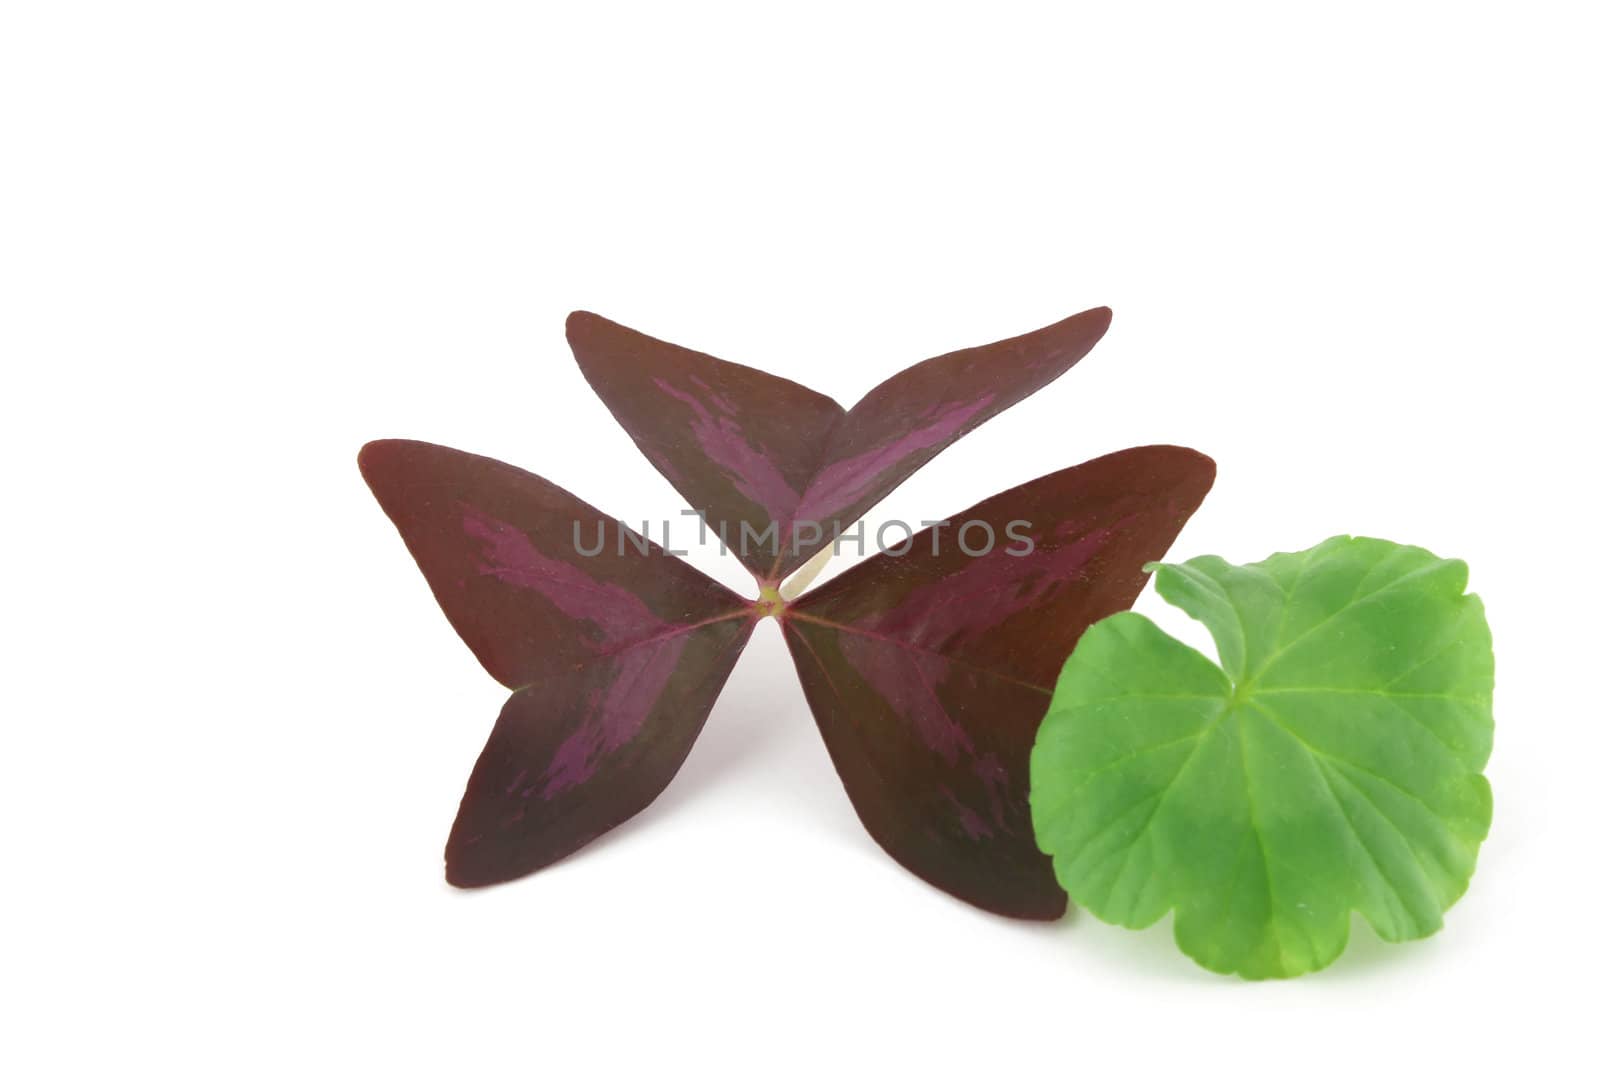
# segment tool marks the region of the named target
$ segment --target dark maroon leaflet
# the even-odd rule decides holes
[[[1029,918],[1056,918],[1066,905],[1046,859],[1034,845],[1028,806],[1028,753],[1061,664],[1087,625],[1130,606],[1147,580],[1142,565],[1162,556],[1212,484],[1212,461],[1187,449],[1157,446],[1116,453],[1009,490],[952,517],[949,527],[924,530],[889,554],[879,554],[788,606],[781,619],[813,713],[852,802],[870,834],[909,870],[962,899],[1000,914]],[[997,548],[975,557],[961,550],[958,533],[965,524],[982,522],[997,533]],[[1008,555],[1007,525],[1025,519],[1035,546],[1027,555]]]
[[[777,562],[777,540],[758,540],[771,524],[790,515],[823,458],[827,437],[846,413],[834,400],[786,379],[661,341],[581,310],[567,318],[567,337],[584,376],[646,457],[718,531],[730,531],[723,540],[737,552],[742,528],[754,531],[740,560],[757,575],[769,573]]]
[[[483,886],[518,877],[564,857],[642,810],[665,788],[685,760],[752,629],[755,617],[748,613],[635,644],[624,652],[515,691],[507,702],[469,780],[446,850],[447,880],[460,887]]]
[[[378,441],[362,449],[360,467],[377,499],[394,522],[453,626],[495,679],[517,690],[510,698],[471,779],[447,851],[447,876],[457,885],[483,885],[528,873],[565,855],[642,809],[673,778],[755,623],[750,603],[653,544],[622,540],[622,525],[538,476],[485,457],[415,441]],[[588,545],[603,531],[605,549],[591,558],[574,549],[575,522]]]
[[[825,541],[836,527],[848,527],[904,480],[956,440],[1065,372],[1088,352],[1109,327],[1110,311],[1100,307],[1019,337],[926,360],[886,380],[846,413],[835,401],[787,380],[661,341],[584,311],[568,319],[568,339],[584,375],[644,454],[705,518],[754,575],[770,586],[797,568],[815,548],[796,550],[796,539],[816,536],[799,524],[818,523]],[[757,540],[770,529],[772,540]]]

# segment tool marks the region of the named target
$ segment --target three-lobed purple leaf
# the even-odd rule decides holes
[[[714,527],[781,531],[771,542],[724,538],[764,586],[757,602],[739,596],[544,479],[491,459],[414,441],[373,441],[360,454],[363,475],[400,532],[452,624],[491,674],[513,690],[469,781],[446,851],[448,879],[461,886],[491,885],[547,866],[643,809],[677,773],[758,618],[778,615],[826,745],[865,828],[899,863],[962,900],[1002,914],[1049,919],[1066,904],[1029,829],[1028,750],[1060,662],[1089,623],[1130,605],[1145,581],[1142,563],[1160,557],[1209,487],[1214,467],[1200,454],[1172,446],[1132,449],[1043,477],[977,504],[787,605],[774,600],[776,582],[806,561],[794,535],[803,522],[845,527],[950,443],[1074,365],[1104,333],[1110,313],[1100,308],[1016,339],[927,360],[881,384],[851,410],[785,379],[673,346],[580,311],[569,320],[569,338],[586,376],[642,450]],[[974,522],[991,532],[982,552],[970,553],[961,529]],[[583,552],[579,530],[623,551]],[[1031,548],[1006,540],[1019,521]]]

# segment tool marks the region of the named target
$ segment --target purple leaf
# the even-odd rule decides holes
[[[468,784],[446,852],[448,879],[458,886],[478,886],[513,878],[552,863],[640,811],[666,786],[686,757],[754,624],[751,604],[735,594],[544,479],[494,460],[422,442],[377,440],[361,450],[360,465],[367,482],[407,544],[450,622],[492,676],[515,691],[505,705]]]
[[[763,585],[772,586],[799,566],[837,530],[847,528],[894,488],[957,439],[1061,375],[1088,353],[1109,326],[1110,310],[1099,307],[1023,336],[926,360],[879,384],[848,412],[831,399],[788,380],[661,341],[584,311],[572,313],[567,328],[569,342],[586,378],[644,454],[684,496]]]
[[[360,456],[367,481],[402,534],[452,624],[491,673],[514,690],[473,772],[447,850],[447,877],[460,886],[511,879],[553,862],[643,809],[677,773],[758,617],[778,616],[824,739],[866,829],[901,863],[930,882],[983,908],[1023,918],[1059,916],[1066,902],[1033,839],[1028,804],[1028,754],[1059,666],[1087,625],[1129,606],[1146,580],[1141,565],[1160,556],[1211,485],[1212,462],[1186,449],[1153,446],[1108,456],[1005,492],[897,546],[787,606],[775,583],[805,561],[800,525],[846,529],[904,478],[962,435],[1063,372],[1091,348],[1110,320],[1103,308],[1011,341],[928,360],[880,384],[850,411],[796,383],[666,344],[582,312],[569,319],[569,338],[587,377],[648,457],[724,534],[764,587],[759,601],[743,599],[543,479],[492,460],[418,442],[374,442]],[[772,539],[743,543],[741,524]]]
[[[868,832],[899,862],[936,886],[982,908],[1015,917],[1055,918],[1066,906],[1048,860],[1035,846],[1028,803],[1029,752],[1062,663],[1089,624],[1130,606],[1146,581],[1143,564],[1161,557],[1211,485],[1215,467],[1207,457],[1186,449],[1158,445],[1115,453],[1003,492],[859,565],[778,611],[809,702],[851,800]],[[1010,524],[1021,520],[1035,546],[1026,555]],[[993,532],[994,546],[979,556],[967,552],[988,546],[985,529]]]

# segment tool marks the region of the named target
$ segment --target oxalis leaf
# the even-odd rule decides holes
[[[1482,602],[1465,592],[1466,564],[1378,539],[1336,537],[1310,550],[1237,567],[1215,556],[1155,566],[1157,592],[1211,630],[1222,665],[1170,637],[1141,615],[1124,612],[1087,629],[1063,668],[1032,754],[1032,809],[1037,838],[1069,895],[1105,921],[1141,929],[1174,910],[1176,942],[1203,967],[1248,978],[1289,977],[1326,967],[1344,950],[1352,910],[1388,942],[1424,937],[1441,928],[1443,912],[1464,893],[1492,815],[1489,785],[1482,773],[1491,749],[1493,658]]]
[[[1213,464],[1198,452],[1167,446],[1132,449],[1036,479],[938,523],[789,605],[775,583],[801,562],[804,545],[756,545],[741,558],[762,582],[757,599],[740,597],[545,479],[494,460],[416,441],[378,441],[361,451],[361,472],[416,560],[449,620],[491,674],[513,690],[470,777],[446,851],[446,877],[459,886],[482,886],[528,874],[567,855],[643,809],[677,773],[753,627],[764,616],[780,620],[835,766],[867,831],[904,866],[957,897],[1001,914],[1037,918],[1060,916],[1066,902],[1033,838],[1028,809],[1028,752],[1060,660],[1089,622],[1130,605],[1147,579],[1141,563],[1163,552],[1212,484]],[[775,523],[791,534],[803,521],[848,523],[954,439],[1065,371],[1100,337],[1110,314],[1092,311],[1021,338],[924,362],[881,385],[851,411],[783,379],[658,342],[580,312],[568,324],[583,370],[645,452],[710,519]]]

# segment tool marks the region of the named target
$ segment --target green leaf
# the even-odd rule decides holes
[[[1179,948],[1204,967],[1249,978],[1288,977],[1327,967],[1344,949],[1352,909],[1388,942],[1425,937],[1440,929],[1443,913],[1465,891],[1491,818],[1491,789],[1481,773],[1491,750],[1493,658],[1482,602],[1465,591],[1467,565],[1383,540],[1337,536],[1312,549],[1238,567],[1214,556],[1155,566],[1157,591],[1212,631],[1222,667],[1133,612],[1114,615],[1086,630],[1063,669],[1031,757],[1031,801],[1036,834],[1067,894],[1105,921],[1143,929],[1173,910]]]

